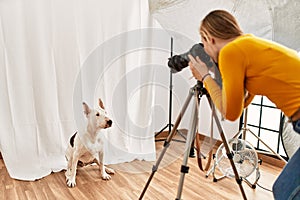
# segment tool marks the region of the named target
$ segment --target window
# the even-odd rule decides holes
[[[284,116],[280,110],[267,98],[263,96],[256,96],[252,102],[248,107],[246,127],[251,130],[246,132],[246,137],[245,139],[255,147],[255,149],[263,151],[271,152],[268,147],[263,144],[264,143],[270,147],[274,151],[280,155],[284,158],[286,158],[286,154],[282,144],[282,142],[280,134],[282,130],[283,124]],[[241,119],[241,126],[245,125],[244,124],[243,117]],[[250,131],[256,135],[261,139],[259,140],[257,139]]]

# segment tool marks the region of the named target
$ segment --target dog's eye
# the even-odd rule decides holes
[[[96,116],[100,116],[99,112],[98,114],[97,112]]]

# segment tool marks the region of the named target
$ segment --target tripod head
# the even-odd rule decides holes
[[[197,81],[197,82],[195,86],[194,87],[194,91],[198,91],[196,92],[200,95],[198,96],[209,95],[208,91],[206,89],[203,85],[203,82],[202,82],[198,80]]]

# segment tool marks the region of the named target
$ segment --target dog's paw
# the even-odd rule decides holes
[[[106,173],[111,174],[115,174],[115,171],[113,169],[106,167],[105,168]]]
[[[111,176],[109,174],[105,173],[102,174],[102,179],[105,180],[110,180],[111,178]]]
[[[70,187],[75,187],[76,185],[75,177],[74,179],[72,178],[67,178],[67,186]]]

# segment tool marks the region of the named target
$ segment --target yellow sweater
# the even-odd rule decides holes
[[[204,82],[209,93],[216,106],[222,113],[227,120],[236,120],[241,114],[243,110],[251,101],[255,95],[264,95],[271,101],[289,117],[297,111],[300,107],[300,58],[297,52],[274,42],[262,39],[249,34],[245,34],[230,42],[221,49],[218,60],[220,72],[222,76],[222,91],[211,77],[206,78]],[[250,93],[249,97],[245,102],[245,89]]]

